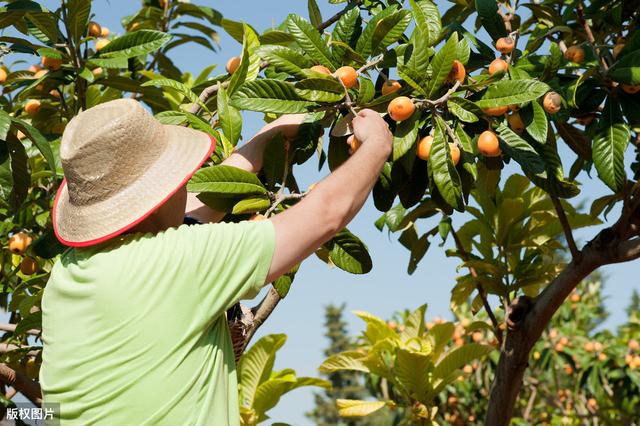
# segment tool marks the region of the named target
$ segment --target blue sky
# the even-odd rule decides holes
[[[271,333],[288,333],[289,339],[279,353],[275,368],[293,368],[301,375],[317,375],[317,367],[323,360],[322,351],[327,343],[324,337],[324,307],[330,303],[339,304],[346,302],[347,310],[346,319],[353,334],[361,330],[361,322],[348,311],[365,310],[382,317],[390,317],[395,311],[428,303],[428,316],[450,317],[449,302],[450,291],[455,281],[457,260],[445,257],[444,250],[451,247],[449,240],[444,248],[439,247],[437,238],[412,277],[406,274],[408,252],[396,241],[396,237],[378,232],[372,224],[380,216],[370,199],[362,211],[349,226],[369,247],[375,266],[369,274],[362,276],[351,275],[336,269],[331,269],[314,257],[304,262],[289,294],[259,331],[257,337]],[[218,2],[192,1],[215,8],[229,19],[246,21],[260,31],[278,25],[290,12],[307,16],[306,1],[300,0],[239,0]],[[614,326],[624,319],[624,309],[633,288],[640,289],[635,273],[637,262],[606,267],[602,270],[607,278],[605,292],[608,297],[606,303],[612,314],[606,326]],[[173,60],[181,69],[196,74],[206,66],[218,63],[220,72],[229,57],[240,54],[240,45],[220,29],[221,50],[213,52],[192,43],[174,50]],[[311,424],[303,415],[313,407],[312,390],[300,389],[283,398],[278,406],[270,412],[272,419],[297,425]],[[137,10],[140,2],[119,0],[96,0],[93,7],[96,21],[110,28],[112,32],[121,33],[120,18]],[[294,172],[304,188],[327,174],[326,167],[318,174],[315,161],[310,161],[308,165],[299,166]],[[583,174],[584,185],[579,199],[589,201],[607,193],[607,188],[597,180],[590,180]],[[246,141],[262,126],[261,114],[245,113],[243,134]],[[325,19],[340,9],[341,5],[330,5],[324,0],[318,0]],[[583,242],[598,232],[595,227],[577,233],[577,238]],[[571,164],[574,155],[565,149],[561,153],[566,170]],[[440,12],[444,12],[452,4],[439,1]],[[49,0],[43,2],[47,7],[55,8],[58,2]],[[464,217],[455,216],[453,226],[462,224]],[[627,151],[627,163],[631,161],[632,153]],[[609,215],[615,220],[616,213]]]

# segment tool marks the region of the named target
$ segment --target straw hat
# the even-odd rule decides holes
[[[69,246],[80,247],[100,243],[120,234],[143,220],[181,188],[211,154],[215,147],[215,140],[205,133],[184,127],[172,125],[163,125],[147,112],[137,101],[130,99],[120,99],[97,105],[81,113],[70,121],[63,134],[60,149],[60,155],[65,177],[57,193],[53,209],[53,223],[55,234],[61,242]]]

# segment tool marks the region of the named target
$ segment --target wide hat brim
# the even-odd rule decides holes
[[[52,218],[55,235],[63,244],[74,247],[81,247],[93,245],[106,241],[128,230],[144,220],[180,189],[213,153],[216,143],[214,138],[203,132],[177,125],[163,125],[166,131],[166,136],[169,140],[164,151],[139,179],[133,182],[123,190],[104,200],[89,205],[77,206],[70,202],[68,187],[64,179],[56,195],[52,212]]]

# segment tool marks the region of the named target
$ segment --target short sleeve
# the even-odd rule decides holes
[[[183,225],[176,229],[167,231],[163,237],[165,247],[170,245],[178,257],[179,272],[187,280],[186,287],[199,293],[198,296],[207,315],[218,316],[240,299],[254,297],[264,285],[270,267],[275,245],[275,231],[271,220],[234,223],[222,223],[198,225]]]

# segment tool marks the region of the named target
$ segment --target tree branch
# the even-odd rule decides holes
[[[317,27],[318,31],[322,33],[324,30],[336,22],[346,13],[353,8],[359,6],[362,2],[362,0],[355,0],[351,2],[342,10],[323,22]]]
[[[598,57],[599,61],[598,61],[601,72],[603,75],[606,74],[608,67],[607,63],[601,55],[600,51],[595,45],[595,39],[592,32],[590,27],[584,16],[584,10],[582,2],[578,2],[576,8],[576,12],[577,18],[579,22],[582,26],[586,33],[588,42],[591,47]]]
[[[578,263],[580,262],[581,252],[577,247],[573,236],[571,227],[569,223],[565,212],[559,199],[554,196],[550,196],[550,197],[555,208],[560,222],[562,226],[572,257],[572,259]]]
[[[15,332],[17,325],[15,324],[0,323],[0,331],[13,332]],[[33,335],[39,335],[41,332],[41,330],[36,329],[26,330],[26,334]]]
[[[36,382],[30,379],[25,375],[9,367],[5,363],[0,363],[0,380],[4,383],[13,387],[20,392],[34,404],[37,406],[41,406],[43,401],[40,385]]]
[[[258,329],[270,315],[281,300],[281,297],[273,286],[269,288],[268,293],[258,305],[252,309],[254,315],[252,325],[247,335],[245,342],[245,349],[248,344],[255,333]]]

